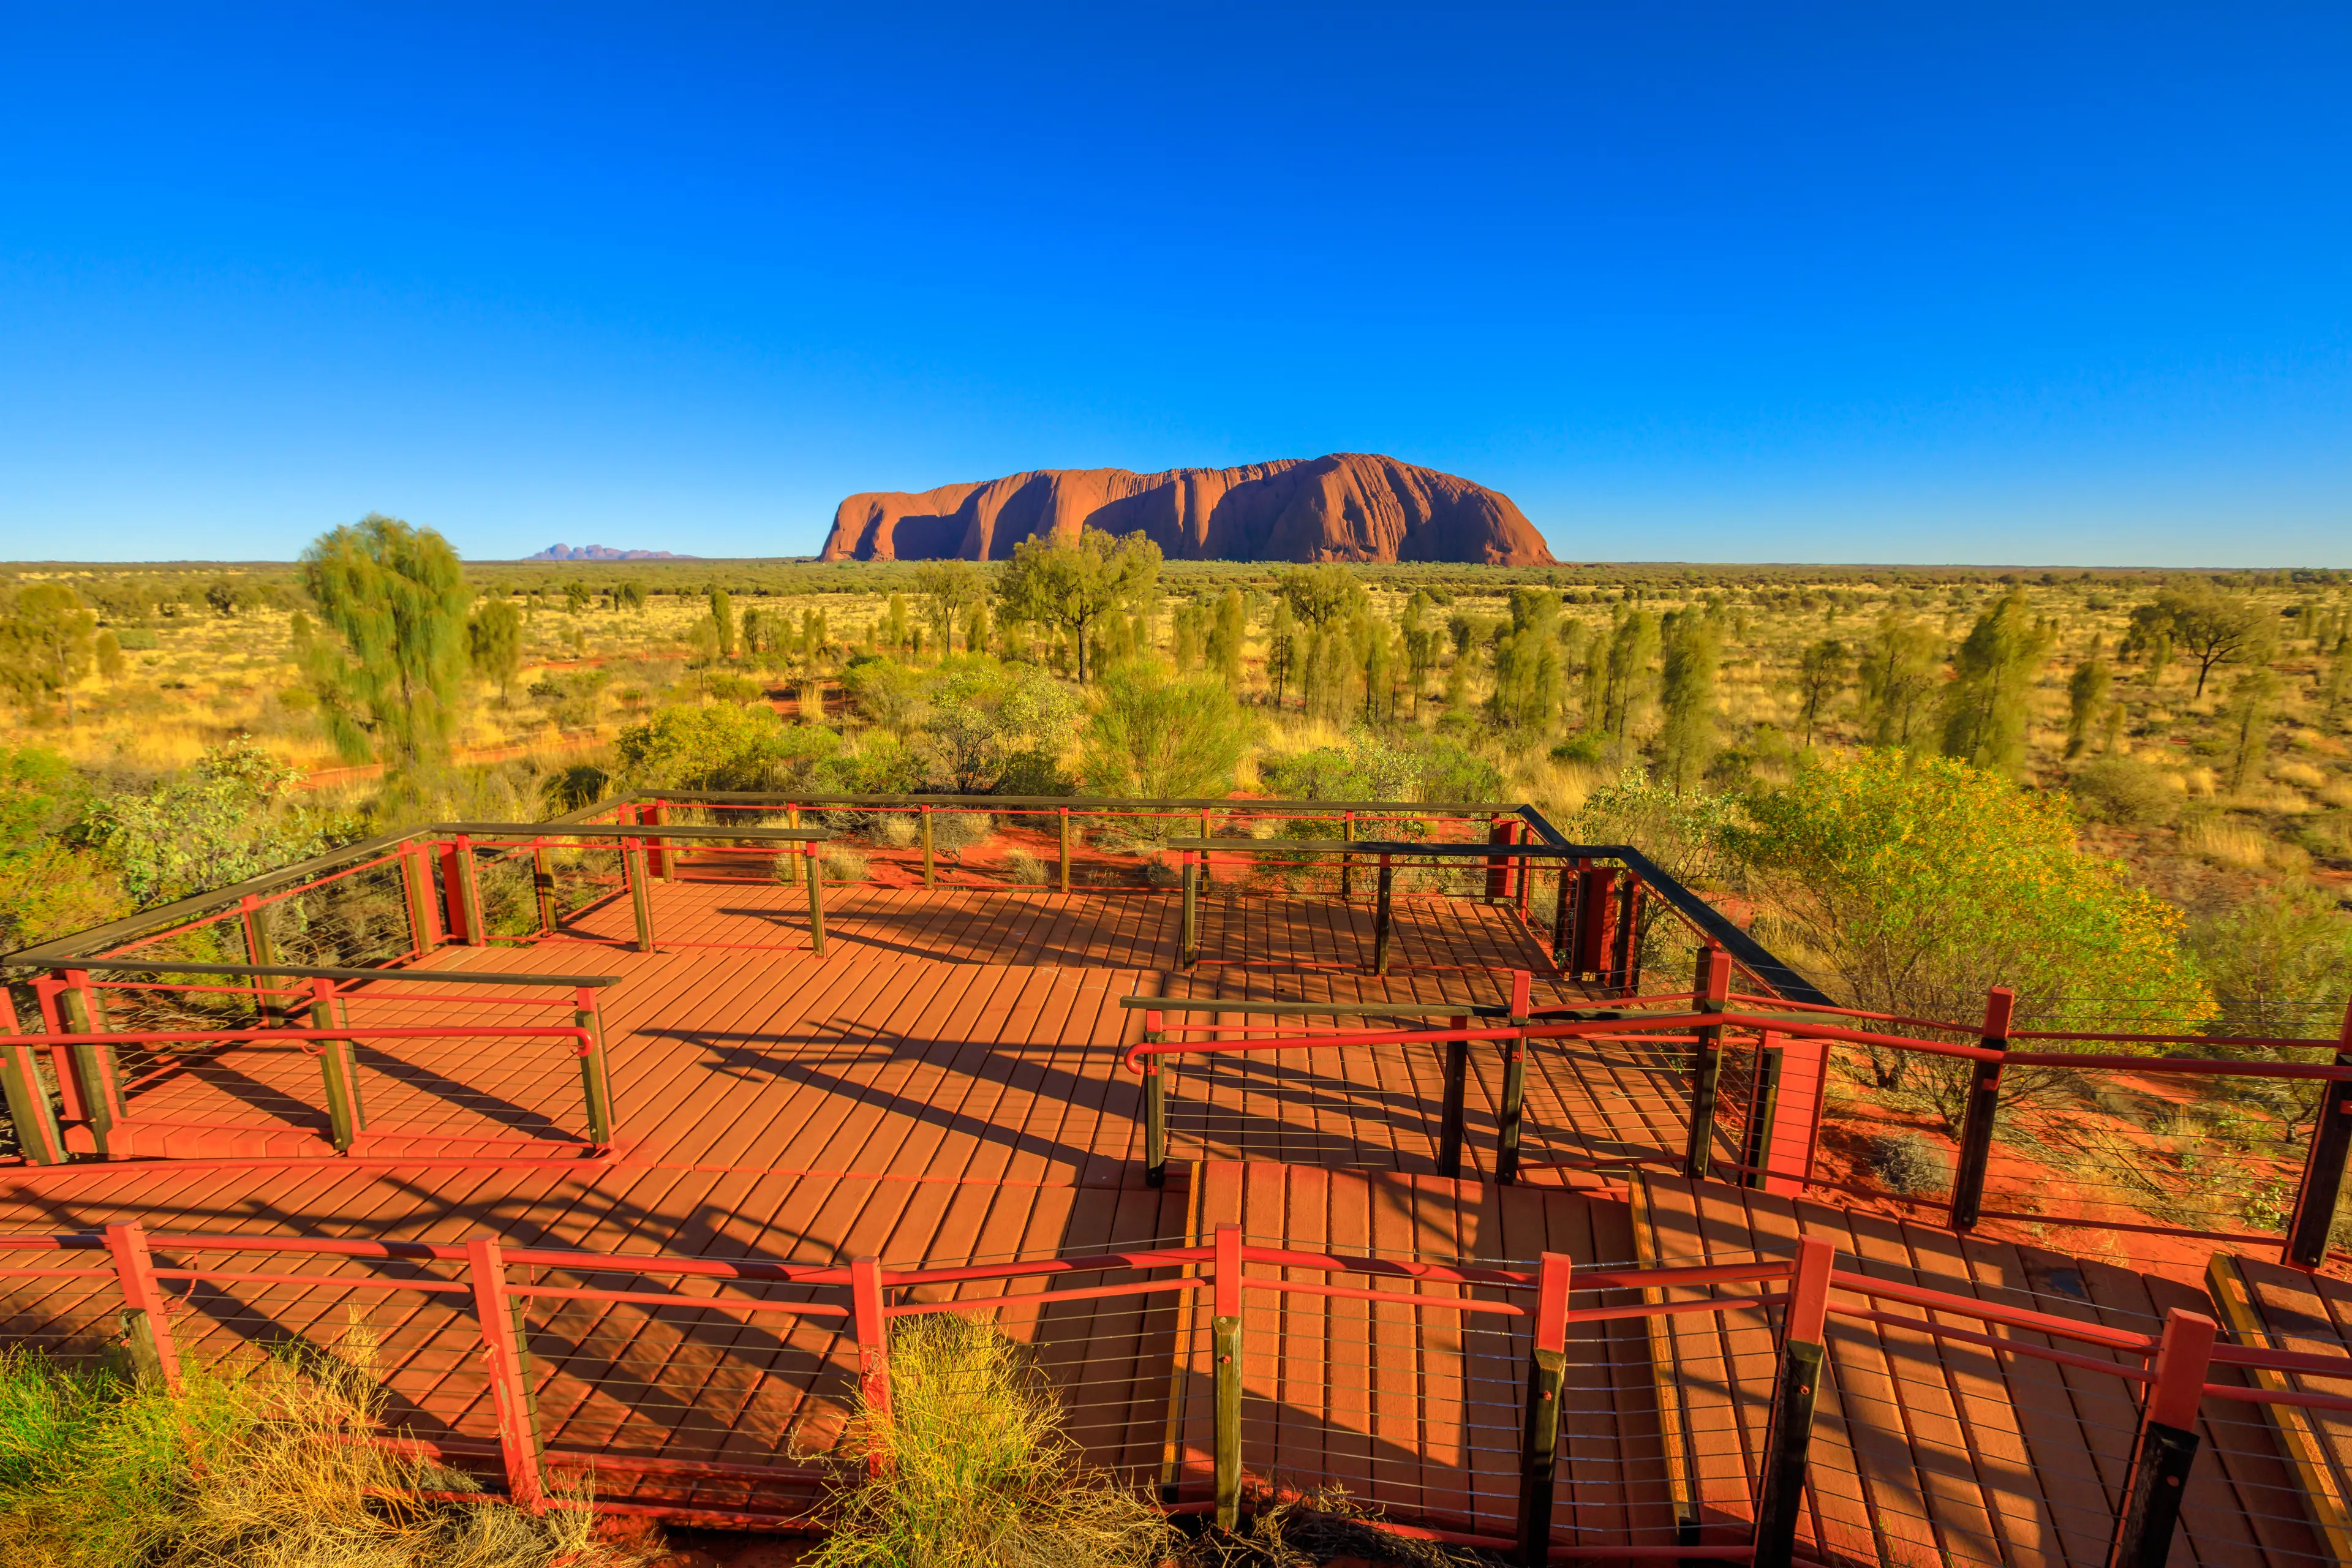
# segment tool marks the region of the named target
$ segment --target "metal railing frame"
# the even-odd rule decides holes
[[[1681,1553],[1786,1568],[1793,1556],[1831,1315],[2113,1375],[2144,1390],[2133,1459],[2113,1521],[2109,1568],[2155,1568],[2166,1559],[2200,1440],[2194,1427],[2205,1399],[2352,1409],[2352,1398],[2210,1382],[2217,1367],[2352,1379],[2352,1358],[2223,1343],[2211,1319],[2175,1308],[2155,1335],[1843,1269],[1828,1241],[1800,1238],[1794,1258],[1713,1265],[1593,1268],[1546,1253],[1533,1268],[1334,1254],[1246,1243],[1240,1226],[1218,1225],[1206,1245],[1144,1247],[989,1264],[888,1268],[869,1255],[834,1264],[790,1264],[742,1258],[608,1253],[518,1246],[487,1234],[457,1244],[149,1232],[133,1221],[90,1233],[0,1236],[0,1251],[104,1254],[104,1267],[10,1268],[12,1279],[112,1278],[121,1293],[120,1330],[135,1368],[176,1392],[185,1373],[170,1282],[253,1283],[445,1295],[467,1300],[476,1317],[497,1432],[494,1449],[394,1436],[382,1440],[410,1450],[496,1463],[514,1503],[536,1510],[563,1505],[548,1480],[553,1469],[799,1482],[803,1468],[550,1448],[539,1429],[522,1305],[536,1298],[830,1320],[847,1331],[857,1390],[869,1408],[888,1408],[888,1323],[914,1315],[1029,1310],[1060,1302],[1204,1291],[1211,1305],[1214,1437],[1209,1497],[1161,1496],[1171,1511],[1208,1513],[1227,1529],[1270,1489],[1250,1485],[1243,1446],[1246,1298],[1295,1292],[1409,1307],[1421,1313],[1527,1320],[1528,1332],[1515,1529],[1510,1536],[1412,1528],[1410,1533],[1505,1552],[1531,1565],[1560,1554],[1551,1526],[1569,1326],[1587,1322],[1780,1307],[1772,1409],[1750,1496],[1756,1506],[1750,1543]],[[264,1253],[455,1265],[453,1276],[406,1279],[159,1266],[155,1254]],[[518,1266],[588,1277],[623,1275],[838,1289],[839,1299],[788,1302],[515,1281]],[[717,1523],[822,1528],[815,1520],[679,1504],[633,1503],[624,1509]],[[893,1299],[919,1287],[1043,1283],[1032,1293],[919,1302]],[[1396,1289],[1344,1287],[1247,1273],[1251,1268],[1394,1280]],[[1181,1270],[1181,1275],[1056,1289],[1055,1277]],[[1638,1304],[1571,1307],[1572,1293],[1643,1291]],[[1752,1294],[1665,1300],[1664,1290],[1762,1286]],[[1616,1555],[1628,1549],[1586,1542],[1567,1555]],[[2021,1332],[2089,1347],[2101,1356],[2015,1337]],[[1181,1365],[1195,1352],[1181,1342],[1171,1350]],[[1465,1292],[1431,1296],[1425,1285]]]
[[[1913,1020],[1923,1026],[1979,1035],[1967,1045],[1842,1026],[1824,1020],[1845,1016],[1877,1022],[1883,1016],[1832,1007],[1766,1012],[1748,1010],[1730,986],[1730,955],[1702,947],[1696,991],[1625,999],[1670,1011],[1534,1008],[1528,1002],[1530,972],[1513,971],[1508,1005],[1451,1003],[1417,1008],[1375,1004],[1243,1003],[1130,995],[1120,999],[1122,1008],[1145,1012],[1142,1037],[1122,1052],[1122,1067],[1139,1077],[1145,1103],[1147,1182],[1159,1185],[1168,1160],[1165,1058],[1382,1046],[1446,1046],[1446,1091],[1440,1134],[1439,1173],[1458,1176],[1463,1129],[1457,1052],[1475,1043],[1499,1043],[1506,1052],[1506,1076],[1497,1112],[1496,1182],[1512,1182],[1524,1106],[1524,1057],[1533,1041],[1656,1037],[1688,1047],[1693,1097],[1689,1140],[1679,1162],[1685,1176],[1706,1180],[1715,1169],[1713,1129],[1724,1031],[1733,1028],[1758,1037],[1850,1044],[1964,1060],[1977,1065],[1946,1224],[1958,1232],[1979,1224],[2000,1071],[2023,1067],[2197,1077],[2254,1077],[2321,1081],[2326,1085],[2323,1114],[2313,1129],[2281,1261],[2314,1269],[2326,1262],[2329,1230],[2352,1161],[2352,1005],[2337,1039],[2104,1034],[2011,1030],[2010,992],[1995,987],[1981,1027]],[[1237,1039],[1174,1037],[1229,1034],[1248,1025],[1170,1025],[1163,1015],[1184,1012],[1351,1016],[1450,1016],[1447,1028],[1325,1030]],[[2330,1051],[2327,1064],[2017,1050],[2016,1041],[2085,1038],[2152,1047],[2187,1043]],[[1474,1027],[1474,1016],[1500,1021]]]

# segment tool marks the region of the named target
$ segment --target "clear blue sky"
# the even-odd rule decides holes
[[[840,497],[1060,465],[1158,468],[1367,449],[1464,474],[1511,493],[1565,558],[2352,565],[2352,12],[2340,5],[1126,6],[336,6],[138,9],[0,2],[0,557],[289,557],[320,530],[378,509],[440,528],[471,558],[513,557],[558,540],[733,555],[814,552]]]

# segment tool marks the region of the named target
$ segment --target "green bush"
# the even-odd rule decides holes
[[[2124,826],[2155,826],[2168,822],[2178,816],[2185,797],[2160,769],[2126,757],[2105,757],[2080,768],[2068,782],[2068,789],[2085,817]]]
[[[1081,773],[1090,792],[1108,796],[1173,798],[1223,797],[1230,792],[1237,767],[1252,744],[1255,724],[1221,679],[1173,679],[1157,666],[1139,661],[1116,667],[1101,680],[1096,710],[1084,732]]]

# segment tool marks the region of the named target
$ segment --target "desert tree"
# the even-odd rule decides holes
[[[2047,620],[2036,618],[2021,589],[2012,589],[1978,617],[1954,658],[1955,679],[1945,692],[1944,754],[2012,778],[2023,765],[2032,688],[2055,641],[2055,629]]]
[[[2224,737],[2230,760],[2230,787],[2235,792],[2263,778],[2268,742],[2281,685],[2274,674],[2264,667],[2245,671],[2235,682],[2223,715]]]
[[[475,676],[496,684],[504,698],[521,666],[521,621],[510,600],[494,597],[480,605],[467,624],[467,654]]]
[[[717,657],[730,658],[734,657],[737,647],[738,635],[730,595],[724,588],[713,587],[709,594],[709,619],[715,635],[713,639]]]
[[[25,707],[56,695],[63,698],[68,723],[74,719],[73,685],[89,673],[96,656],[95,636],[97,617],[73,589],[61,584],[42,582],[21,589],[9,613],[0,620],[0,677]]]
[[[1622,615],[1614,626],[1603,658],[1603,684],[1601,693],[1602,727],[1620,742],[1625,741],[1649,702],[1654,676],[1651,667],[1660,646],[1658,616],[1647,610],[1634,608]]]
[[[1830,705],[1845,686],[1851,658],[1845,643],[1836,638],[1822,638],[1809,645],[1800,657],[1797,682],[1803,746],[1810,748]]]
[[[2160,592],[2153,604],[2138,606],[2133,613],[2131,632],[2127,636],[2152,648],[2176,648],[2196,662],[2198,669],[2194,698],[2201,699],[2212,671],[2221,665],[2256,660],[2266,647],[2263,607],[2247,595],[2226,593],[2203,584]]]
[[[1556,594],[1518,588],[1510,594],[1511,626],[1495,643],[1495,687],[1489,700],[1489,713],[1499,725],[1538,732],[1548,729],[1561,705],[1565,687],[1560,647],[1556,633],[1559,602]]]
[[[1863,646],[1858,667],[1864,723],[1870,744],[1907,750],[1926,740],[1933,697],[1942,682],[1943,641],[1932,628],[1891,609],[1884,615]]]
[[[2077,665],[2068,681],[2069,716],[2065,756],[2071,759],[2080,754],[2086,746],[2092,724],[2106,700],[2112,683],[2112,673],[2100,656],[2099,639],[2095,637],[2089,654]]]
[[[454,719],[464,655],[467,594],[462,566],[455,552],[438,532],[373,512],[359,522],[332,530],[311,543],[300,561],[301,583],[335,639],[314,637],[305,649],[305,673],[319,700],[329,734],[348,759],[379,758],[401,772],[444,754]]]
[[[1402,632],[1413,710],[1417,714],[1419,702],[1425,690],[1428,675],[1436,664],[1440,636],[1428,626],[1427,613],[1435,604],[1426,591],[1416,589],[1408,601],[1402,617]]]
[[[1360,580],[1344,566],[1329,563],[1280,574],[1276,589],[1292,606],[1298,619],[1318,633],[1369,611],[1369,594]]]
[[[1719,630],[1713,617],[1693,608],[1669,614],[1661,630],[1663,650],[1660,689],[1662,722],[1657,741],[1658,763],[1663,782],[1676,791],[1687,791],[1698,784],[1715,751],[1716,685],[1720,656]]]
[[[1097,621],[1147,596],[1157,585],[1162,557],[1159,547],[1139,531],[1118,538],[1090,528],[1067,542],[1051,539],[1026,539],[1015,546],[1014,556],[996,574],[995,596],[999,607],[1012,617],[1066,633],[1077,650],[1077,679],[1083,687],[1087,679],[1087,638]]]
[[[1273,606],[1266,654],[1266,673],[1271,685],[1275,709],[1278,710],[1283,707],[1286,687],[1297,674],[1301,652],[1296,616],[1287,596],[1276,598]]]
[[[981,568],[973,562],[958,558],[927,561],[918,566],[914,574],[914,585],[924,620],[930,626],[941,653],[951,651],[953,632],[967,617],[971,606],[985,602],[986,585]],[[967,651],[979,652],[982,647],[967,640]]]
[[[1229,689],[1237,693],[1242,689],[1244,679],[1244,658],[1247,624],[1246,605],[1240,590],[1229,587],[1216,604],[1205,640],[1208,666],[1225,681]]]

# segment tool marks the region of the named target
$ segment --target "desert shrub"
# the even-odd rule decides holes
[[[688,789],[760,789],[768,785],[772,764],[787,753],[787,731],[775,713],[767,708],[722,704],[707,707],[676,706],[663,709],[646,722],[625,729],[614,744],[622,775],[635,787]]]
[[[1076,697],[1059,682],[1033,666],[1003,664],[990,657],[967,655],[946,662],[930,677],[923,734],[932,765],[957,794],[1066,792],[1006,789],[1003,780],[1017,763],[1025,767],[1038,755],[1065,742],[1081,710]]]
[[[1595,765],[1604,761],[1610,748],[1607,737],[1585,731],[1571,736],[1551,748],[1550,755],[1553,761],[1564,763]]]
[[[830,1500],[832,1531],[806,1560],[814,1568],[1147,1568],[1167,1555],[1177,1539],[1164,1518],[1147,1502],[1086,1462],[1066,1433],[1060,1403],[1038,1373],[1032,1353],[990,1324],[956,1312],[903,1321],[891,1334],[888,1354],[889,1410],[856,1409],[835,1452],[841,1469]],[[889,1458],[879,1475],[867,1474],[866,1455],[878,1445]]]
[[[405,1493],[480,1493],[472,1478],[354,1439],[379,1430],[382,1394],[372,1377],[373,1339],[356,1329],[345,1334],[346,1359],[315,1351],[185,1373],[181,1394],[108,1371],[67,1367],[23,1348],[0,1349],[0,1560],[26,1568],[425,1568],[461,1563],[469,1568],[614,1568],[643,1559],[596,1545],[591,1511],[565,1508],[537,1517],[490,1497],[391,1501]]]
[[[2068,788],[2084,816],[2125,826],[2159,826],[2178,815],[2185,794],[2162,770],[2127,757],[2106,757],[2085,765],[2069,780]]]
[[[299,774],[248,739],[241,738],[207,751],[195,763],[148,792],[116,796],[93,805],[79,832],[117,868],[127,894],[142,905],[234,883],[325,850],[332,825],[293,801],[289,795]]]
[[[914,814],[890,812],[877,818],[871,829],[873,839],[877,845],[896,848],[905,848],[917,843],[920,836],[919,820]]]
[[[1941,1150],[1917,1131],[1906,1131],[1874,1136],[1864,1148],[1868,1166],[1892,1191],[1906,1196],[1927,1196],[1946,1190],[1951,1179],[1951,1166]]]
[[[956,854],[985,843],[993,836],[995,829],[992,816],[984,812],[952,810],[935,810],[932,816],[932,833],[934,847],[940,852]]]
[[[1006,760],[992,794],[1018,796],[1057,796],[1074,795],[1077,783],[1061,771],[1055,752],[1042,746],[1012,753]]]
[[[1005,868],[1012,880],[1019,884],[1042,886],[1056,880],[1058,868],[1024,850],[1015,849],[1006,858]]]
[[[1759,936],[1853,1006],[1905,1016],[1966,1020],[1980,1015],[1989,987],[2007,984],[2018,993],[2020,1024],[2039,1028],[2195,1028],[2215,1013],[2209,990],[2179,942],[2185,922],[2174,908],[2128,882],[2119,865],[2083,852],[2064,798],[2020,790],[1998,775],[1957,761],[1886,751],[1866,751],[1847,763],[1803,766],[1785,787],[1750,794],[1744,804],[1750,821],[1726,825],[1721,842],[1743,862],[1748,886],[1759,898]],[[1948,1120],[1957,1121],[1970,1076],[1965,1065],[1890,1049],[1865,1047],[1881,1088],[1919,1081]],[[2004,1075],[2004,1103],[2048,1090],[2059,1080],[2043,1069]]]
[[[1115,667],[1100,682],[1096,710],[1084,732],[1081,773],[1090,792],[1108,796],[1168,798],[1222,797],[1231,791],[1235,772],[1251,746],[1256,723],[1221,679],[1173,679],[1155,664],[1139,661]]]
[[[865,880],[868,874],[867,856],[846,845],[833,843],[824,845],[820,851],[818,860],[824,879],[835,882],[852,883]]]

